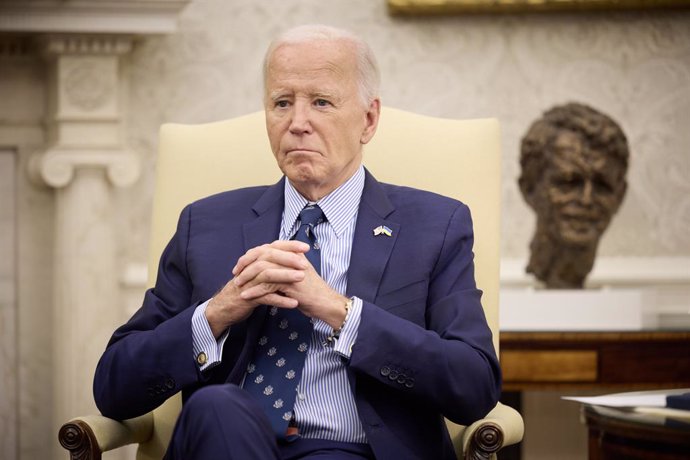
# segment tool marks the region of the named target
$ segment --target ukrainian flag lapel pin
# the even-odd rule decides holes
[[[390,237],[392,236],[392,231],[389,227],[382,225],[377,227],[373,230],[373,232],[374,236],[378,236],[383,235]]]

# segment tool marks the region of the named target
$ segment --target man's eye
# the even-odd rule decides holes
[[[317,99],[314,104],[320,107],[326,107],[330,105],[330,102],[324,99]]]
[[[289,105],[288,101],[284,100],[278,100],[280,101],[276,101],[275,106],[277,107],[284,108],[288,106]]]
[[[599,178],[600,179],[595,179],[593,182],[594,188],[599,192],[606,192],[610,193],[614,191],[614,187],[610,183],[603,179]]]
[[[580,187],[582,186],[583,182],[582,178],[575,176],[566,176],[564,177],[559,177],[554,181],[556,185],[562,188],[570,189]]]

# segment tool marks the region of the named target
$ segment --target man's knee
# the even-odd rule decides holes
[[[183,410],[194,412],[198,410],[204,412],[211,410],[220,410],[224,412],[236,408],[242,408],[252,403],[251,398],[246,392],[235,385],[231,384],[216,384],[202,387],[194,392],[192,396],[184,403]]]
[[[232,384],[207,385],[197,390],[185,403],[176,427],[170,451],[174,453],[170,458],[235,458],[230,455],[230,447],[234,449],[237,458],[254,458],[267,459],[280,458],[274,434],[268,419],[254,398],[245,391]],[[209,452],[207,457],[200,452]]]

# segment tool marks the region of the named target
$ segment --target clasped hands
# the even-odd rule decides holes
[[[308,317],[321,319],[334,328],[340,327],[344,322],[346,313],[344,306],[347,299],[332,289],[317,273],[304,254],[310,249],[308,244],[293,240],[279,240],[272,243],[252,248],[239,258],[232,270],[233,277],[210,301],[206,310],[206,318],[216,339],[230,326],[247,318],[258,305],[270,305],[281,308],[297,308]]]

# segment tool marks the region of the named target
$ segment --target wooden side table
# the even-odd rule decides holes
[[[590,332],[522,332],[500,331],[500,360],[503,373],[503,392],[501,402],[522,411],[522,391],[539,390],[555,390],[564,391],[593,390],[598,392],[625,391],[659,388],[677,388],[690,387],[690,331],[612,331]],[[521,458],[520,446],[510,446],[500,452],[502,460],[517,460]]]
[[[682,421],[653,414],[641,414],[628,409],[614,408],[591,405],[583,405],[583,413],[588,429],[589,460],[690,460],[690,421]]]
[[[624,391],[638,389],[690,387],[690,331],[656,331],[612,332],[500,332],[500,358],[504,380],[503,391],[545,390],[549,389],[584,390],[619,389]]]

